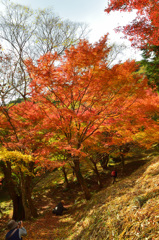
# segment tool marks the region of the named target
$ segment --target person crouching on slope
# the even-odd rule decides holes
[[[59,202],[57,206],[53,209],[52,213],[58,215],[62,215],[63,211],[68,210],[62,205],[64,204],[64,200],[60,201],[62,202]]]

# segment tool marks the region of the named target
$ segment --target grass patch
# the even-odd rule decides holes
[[[159,225],[159,184],[158,180],[159,176],[159,156],[153,160],[151,164],[149,163],[145,166],[140,168],[129,177],[125,178],[114,186],[109,187],[96,194],[90,202],[85,210],[84,216],[86,216],[74,226],[74,233],[65,239],[72,240],[80,239],[82,240],[89,239],[93,240],[98,239],[112,240],[110,239],[133,239],[137,240],[142,239],[157,239],[158,235]],[[139,202],[139,206],[134,200],[136,197]]]

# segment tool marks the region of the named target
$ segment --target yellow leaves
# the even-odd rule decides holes
[[[0,160],[7,161],[14,161],[18,162],[20,161],[27,162],[32,161],[32,156],[24,154],[19,151],[9,151],[5,148],[1,148],[0,151]]]
[[[72,44],[73,42],[73,40],[72,42],[70,38],[67,38],[62,44],[63,46],[67,46]]]
[[[144,132],[140,132],[136,134],[134,138],[134,140],[138,140],[142,139],[146,137],[146,133]]]
[[[25,13],[29,13],[30,9],[26,6],[23,7],[25,11]],[[33,13],[33,11],[30,12]]]
[[[33,159],[31,155],[24,154],[19,151],[9,151],[5,148],[1,148],[0,151],[0,160],[4,162],[11,162],[12,164],[12,169],[13,167],[15,172],[16,171],[19,169],[23,172],[28,173],[26,174],[30,174],[26,164],[32,161],[33,161]]]

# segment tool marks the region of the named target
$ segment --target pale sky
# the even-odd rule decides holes
[[[40,9],[51,7],[53,8],[55,13],[63,19],[68,19],[74,21],[80,22],[84,22],[88,24],[91,31],[89,34],[89,41],[93,43],[93,42],[98,41],[100,37],[107,33],[109,33],[110,38],[110,42],[115,42],[119,44],[124,43],[129,46],[129,50],[128,50],[126,55],[130,56],[131,60],[133,58],[139,59],[139,53],[131,48],[129,42],[120,38],[121,34],[120,35],[114,32],[114,28],[121,25],[125,25],[125,24],[133,19],[135,14],[125,13],[114,13],[109,15],[104,12],[105,7],[107,6],[108,0],[13,0],[10,2],[13,2],[28,6],[35,9],[42,8]]]

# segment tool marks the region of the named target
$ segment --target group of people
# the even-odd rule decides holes
[[[22,237],[27,235],[27,231],[26,230],[23,226],[23,222],[21,221],[17,223],[15,220],[11,220],[10,222],[9,220],[8,226],[8,230],[9,230],[7,234],[6,235],[5,240],[22,240]],[[61,200],[57,205],[52,211],[52,213],[56,215],[56,216],[60,216],[64,213],[62,212],[67,210],[68,209],[64,207],[65,202],[63,201],[65,200]],[[114,184],[116,180],[117,176],[117,171],[114,169],[111,173],[111,177],[113,178],[113,182],[112,183]]]

